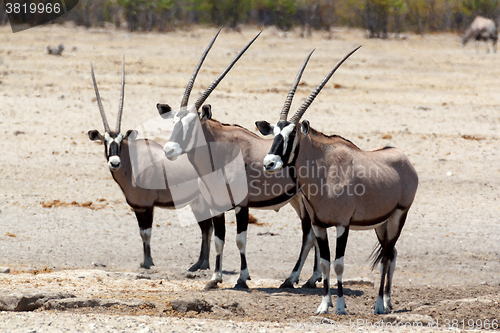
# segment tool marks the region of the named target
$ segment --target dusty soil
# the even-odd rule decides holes
[[[313,316],[320,301],[320,290],[278,290],[279,284],[288,276],[297,258],[301,236],[299,220],[290,206],[278,212],[251,210],[260,224],[249,227],[247,257],[251,278],[249,291],[233,290],[239,271],[239,255],[235,245],[234,213],[229,213],[224,263],[225,279],[219,290],[202,292],[210,271],[187,279],[185,271],[197,259],[201,236],[197,225],[180,225],[175,211],[156,209],[151,251],[156,265],[151,271],[141,270],[142,247],[135,218],[104,162],[103,147],[88,140],[87,130],[103,128],[91,83],[89,62],[93,63],[109,121],[113,124],[118,104],[122,55],[126,56],[127,82],[122,130],[132,129],[157,115],[156,102],[177,105],[198,58],[216,30],[201,27],[167,34],[151,33],[130,33],[121,30],[47,26],[12,34],[9,27],[0,27],[0,132],[4,135],[0,143],[0,265],[10,267],[12,274],[0,275],[0,289],[35,288],[70,291],[82,297],[143,298],[154,302],[157,307],[137,310],[89,308],[65,311],[41,310],[29,315],[1,314],[7,332],[51,324],[82,331],[89,328],[75,323],[109,321],[109,327],[119,329],[116,315],[134,321],[138,328],[215,330],[222,325],[225,330],[285,330],[296,327],[292,323],[324,320]],[[337,29],[331,38],[319,32],[306,40],[294,32],[284,35],[270,28],[264,32],[209,99],[215,119],[253,129],[255,120],[275,121],[297,71],[307,53],[316,48],[295,98],[294,110],[336,62],[358,44],[364,46],[341,67],[305,115],[313,127],[328,134],[340,134],[366,150],[390,144],[405,151],[419,173],[420,183],[417,195],[397,247],[399,253],[393,288],[394,313],[382,317],[372,315],[380,273],[371,270],[367,259],[376,241],[373,231],[351,232],[346,253],[344,280],[359,277],[376,285],[348,285],[346,302],[349,317],[326,316],[335,321],[362,320],[416,320],[463,321],[500,319],[500,191],[499,131],[500,127],[500,71],[497,54],[474,51],[473,44],[462,50],[455,34],[416,36],[383,41],[365,39],[362,31]],[[259,31],[249,26],[240,33],[224,30],[209,55],[195,85],[193,97],[207,87],[241,47]],[[216,307],[216,311],[184,314],[172,310],[169,301],[189,296],[207,300]],[[66,45],[62,57],[46,55],[46,45]],[[312,255],[303,270],[302,281],[307,279],[312,269]],[[148,279],[130,278],[135,274],[145,275]],[[329,238],[334,243],[333,229]]]

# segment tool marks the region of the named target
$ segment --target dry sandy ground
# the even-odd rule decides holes
[[[200,55],[216,30],[197,28],[165,34],[130,33],[120,30],[47,26],[13,34],[8,26],[0,28],[0,133],[4,136],[0,143],[0,266],[9,266],[14,274],[0,275],[0,289],[35,288],[71,291],[82,297],[138,297],[156,302],[157,308],[136,310],[88,308],[61,313],[51,310],[25,314],[0,313],[0,332],[31,329],[106,330],[254,330],[285,331],[295,327],[290,321],[309,322],[320,300],[320,291],[282,290],[276,289],[291,270],[297,258],[301,236],[299,221],[290,206],[276,212],[252,210],[260,225],[250,226],[247,249],[251,291],[234,291],[240,260],[235,244],[234,214],[229,213],[226,248],[224,260],[225,280],[220,290],[201,292],[211,273],[202,273],[190,280],[185,278],[185,271],[197,258],[201,239],[197,225],[181,226],[174,211],[156,209],[151,251],[156,265],[149,273],[138,268],[143,252],[135,218],[104,162],[103,147],[87,140],[88,129],[103,129],[91,83],[89,62],[93,62],[109,121],[113,124],[118,104],[122,55],[126,56],[127,82],[122,130],[132,129],[157,115],[156,102],[178,105],[186,83]],[[366,150],[390,144],[403,150],[417,169],[421,182],[398,246],[399,255],[394,281],[393,301],[395,314],[428,316],[434,320],[500,320],[500,194],[500,157],[498,152],[500,121],[500,79],[499,54],[476,53],[472,44],[462,50],[455,34],[409,36],[402,40],[367,40],[361,31],[338,29],[329,40],[321,32],[306,40],[291,32],[285,36],[270,28],[264,32],[209,99],[215,119],[254,129],[254,120],[276,121],[292,80],[306,55],[316,47],[292,107],[293,111],[337,61],[358,44],[364,46],[341,67],[305,115],[313,127],[328,134],[340,134]],[[379,273],[370,269],[367,259],[376,241],[373,231],[351,232],[346,253],[345,279],[358,277],[375,282],[375,286],[348,286],[347,317],[328,316],[333,320],[381,320],[372,315]],[[241,33],[224,30],[210,53],[196,82],[193,97],[200,93],[259,30],[248,27]],[[224,310],[198,314],[178,314],[168,306],[171,300],[188,296],[204,299]],[[46,55],[46,45],[65,44],[62,57]],[[126,278],[124,272],[145,274],[149,280]],[[313,261],[309,258],[302,275],[303,281],[309,276]],[[61,207],[43,208],[55,200],[65,203]],[[330,230],[330,241],[334,244],[334,230]],[[45,268],[46,274],[33,274]]]

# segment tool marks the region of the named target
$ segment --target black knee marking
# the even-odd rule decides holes
[[[317,241],[320,253],[320,258],[328,261],[329,263],[330,261],[330,253],[328,241],[328,240],[327,236],[325,239],[317,238]]]
[[[153,218],[153,207],[149,207],[151,208],[140,209],[134,210],[139,226],[140,229],[147,229],[152,228]]]
[[[315,256],[313,269],[315,272],[320,268],[319,266],[320,262],[320,258],[319,249],[317,251],[316,246],[317,245],[314,245],[315,249]]]
[[[215,271],[217,271],[215,272],[221,271],[221,255],[216,255]]]
[[[349,233],[349,227],[345,228],[344,232],[336,241],[336,250],[335,259],[338,259],[344,257]]]
[[[151,253],[150,246],[144,242],[143,243],[143,250],[145,254],[146,257],[151,257]]]
[[[237,225],[237,233],[239,234],[245,231],[247,231],[248,227],[249,215],[249,211],[248,207],[242,206],[244,207],[241,207],[236,215]]]
[[[336,243],[336,249],[335,258],[336,260],[341,258],[344,257],[349,233],[349,227],[345,227],[343,234],[339,237],[337,238]],[[337,296],[339,297],[343,297],[343,292],[342,281],[338,279],[337,282]]]
[[[337,296],[339,297],[343,297],[344,293],[343,295],[343,291],[342,282],[341,281],[337,281],[338,284],[337,289]]]
[[[247,268],[247,264],[246,257],[244,253],[240,253],[241,265],[241,271],[245,270]]]
[[[324,296],[328,295],[329,289],[330,287],[329,278],[326,278],[324,281],[323,287],[323,291],[322,295]]]
[[[388,269],[389,268],[388,265],[387,260],[383,259],[381,265],[382,265],[381,280],[379,290],[379,297],[383,298],[384,292],[385,279],[387,275]]]
[[[214,234],[216,237],[223,241],[225,240],[225,231],[226,233],[225,226],[225,219],[224,214],[222,214],[213,218]]]

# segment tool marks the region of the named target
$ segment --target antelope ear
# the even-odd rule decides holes
[[[202,106],[201,114],[200,115],[200,119],[211,119],[212,117],[211,106],[210,104],[206,104]]]
[[[103,141],[103,137],[102,136],[99,132],[98,130],[90,130],[88,133],[89,139],[92,141]]]
[[[258,129],[262,135],[266,136],[272,134],[273,132],[273,127],[275,127],[266,121],[256,121],[255,124]]]
[[[173,113],[171,107],[167,104],[162,104],[158,103],[157,106],[158,111],[160,115],[162,118],[167,119],[172,117],[173,115]]]
[[[137,135],[137,131],[135,130],[128,130],[124,136],[123,138],[126,139],[131,140],[135,140],[135,139]]]
[[[305,120],[304,119],[301,123],[301,132],[305,135],[307,135],[310,131],[310,125],[309,121]]]

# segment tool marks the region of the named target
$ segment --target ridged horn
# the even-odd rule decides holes
[[[248,44],[247,44],[233,60],[226,68],[215,80],[198,99],[195,104],[196,110],[198,110],[201,106],[204,103],[211,93],[217,86],[229,71],[240,58],[257,38],[259,37],[262,32],[261,30]]]
[[[285,121],[287,120],[287,116],[289,112],[293,98],[299,83],[302,75],[309,60],[312,54],[315,50],[314,48],[313,50],[308,56],[305,60],[295,79],[295,80],[288,94],[283,108],[280,115],[280,121]]]
[[[309,107],[321,90],[326,84],[335,72],[343,63],[348,58],[356,51],[362,46],[360,45],[348,54],[336,64],[334,68],[326,75],[322,81],[317,87],[310,95],[308,98],[290,120],[290,122],[297,124],[307,109]]]
[[[93,83],[97,101],[99,108],[101,116],[104,126],[106,132],[111,132],[109,127],[103,107],[101,99],[99,93],[95,77],[93,67],[91,62],[91,72]]]
[[[118,114],[117,119],[116,132],[120,134],[121,121],[123,108],[124,98],[125,77],[125,73],[124,69],[125,63],[125,56],[123,56],[122,65],[122,73],[121,90],[119,106]]]
[[[184,94],[181,104],[181,109],[187,107],[190,94],[194,85],[195,80],[200,69],[207,55],[221,31],[223,27],[222,25],[202,55],[189,81]]]

